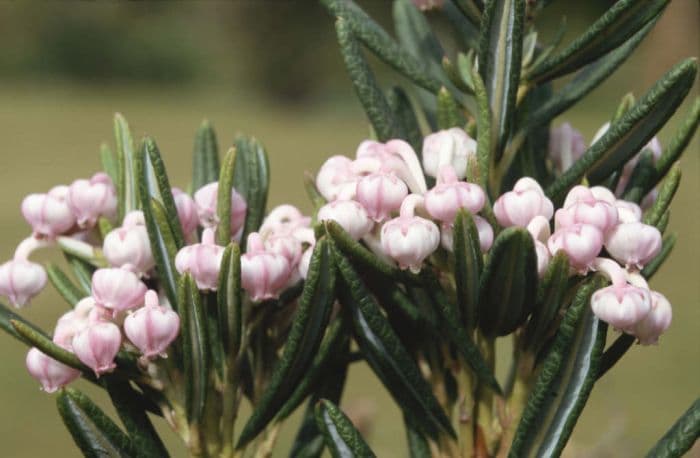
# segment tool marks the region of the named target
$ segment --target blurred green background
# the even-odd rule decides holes
[[[22,196],[92,174],[99,166],[97,153],[100,142],[111,141],[112,112],[124,112],[136,136],[148,133],[157,139],[168,165],[172,183],[182,187],[188,184],[193,133],[204,117],[215,124],[223,150],[239,131],[261,138],[269,150],[273,179],[269,205],[289,202],[309,210],[301,183],[302,171],[313,171],[331,154],[352,154],[369,129],[346,77],[335,45],[332,21],[312,2],[238,2],[228,3],[74,3],[48,4],[0,3],[0,132],[0,229],[0,259],[10,258],[15,244],[29,233],[18,211]],[[674,324],[657,347],[636,348],[597,385],[566,453],[576,457],[639,457],[700,392],[700,285],[697,262],[700,257],[699,160],[697,137],[683,160],[684,179],[673,207],[671,227],[680,237],[672,260],[651,283],[674,304]],[[675,0],[650,36],[623,69],[565,117],[590,139],[599,125],[608,120],[625,91],[643,92],[675,62],[698,53],[700,11],[697,0]],[[4,334],[0,338],[0,441],[3,457],[79,456],[55,410],[53,397],[42,393],[24,369],[25,348]],[[389,397],[364,365],[355,365],[342,404],[362,426],[379,457],[405,457],[402,421]],[[567,41],[612,4],[601,0],[588,2],[556,2],[540,22],[543,36],[552,36],[563,14],[568,17]],[[52,291],[43,295],[22,313],[49,329],[65,307]],[[366,1],[361,4],[389,25],[390,2]],[[283,430],[276,456],[282,456],[296,429],[290,423]],[[167,426],[161,429],[175,456],[186,456]],[[663,144],[678,121],[677,115],[660,136]],[[90,394],[96,394],[92,388],[80,383]],[[383,81],[389,72],[379,71]]]

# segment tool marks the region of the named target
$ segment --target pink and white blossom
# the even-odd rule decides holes
[[[463,208],[467,210],[472,214],[476,214],[484,207],[486,196],[480,186],[470,183],[458,181],[457,176],[451,166],[445,166],[440,171],[440,177],[436,186],[426,193],[424,205],[426,210],[431,217],[442,222],[443,224],[450,225],[454,222],[458,210]]]
[[[292,267],[286,257],[282,255],[266,251],[260,234],[252,233],[248,236],[246,253],[241,256],[241,280],[242,286],[248,293],[254,302],[276,298],[285,286],[292,272]]]
[[[207,290],[216,291],[218,287],[218,281],[222,258],[224,251],[224,247],[215,244],[215,236],[213,228],[206,228],[202,234],[202,239],[201,243],[186,246],[179,250],[175,258],[175,264],[176,268],[180,274],[190,273],[195,281],[199,290]]]
[[[551,254],[555,256],[558,251],[563,251],[567,254],[571,267],[580,273],[584,273],[590,268],[593,261],[600,252],[603,246],[603,234],[599,229],[594,226],[578,223],[570,226],[564,227],[554,232],[548,240],[547,245]]]
[[[123,325],[125,334],[129,340],[143,355],[147,359],[159,356],[166,356],[167,349],[177,336],[180,328],[180,318],[172,309],[160,305],[157,293],[150,289],[145,296],[145,305],[127,316]]]
[[[63,364],[49,357],[33,346],[28,352],[25,361],[27,369],[31,376],[40,382],[44,391],[48,393],[52,393],[67,385],[80,376],[80,371]]]
[[[629,268],[641,269],[645,265],[660,252],[662,245],[662,237],[660,231],[655,227],[639,222],[622,223],[617,226],[606,235],[605,242],[605,247],[612,257]]]
[[[586,150],[586,144],[582,134],[568,123],[564,123],[556,128],[551,129],[549,139],[549,157],[558,171],[563,172],[569,169],[573,163],[577,161],[583,154]]]
[[[404,198],[408,195],[408,188],[405,183],[401,180],[392,172],[380,172],[370,174],[361,178],[357,183],[356,192],[356,199],[364,208],[370,218],[377,222],[383,221],[389,217],[392,212],[398,211]]]
[[[651,309],[651,298],[649,290],[639,287],[627,284],[615,284],[596,291],[591,298],[591,306],[595,315],[615,328],[621,330],[629,330],[647,316]]]
[[[186,237],[190,236],[197,228],[199,224],[199,217],[196,204],[194,200],[189,195],[178,188],[172,188],[171,190],[178,215],[178,217],[183,233]]]
[[[65,186],[58,186],[45,194],[30,194],[23,199],[21,206],[21,211],[25,219],[30,225],[33,231],[36,236],[52,238],[67,232],[76,224],[76,219],[67,201],[67,192],[68,188]]]
[[[544,216],[547,220],[551,219],[554,210],[552,202],[545,196],[543,191],[539,184],[533,179],[528,177],[524,177],[517,181],[513,190],[505,193],[498,198],[494,204],[494,213],[500,225],[507,227],[513,226],[526,227],[533,218],[537,216]]]
[[[108,175],[101,172],[92,176],[89,180],[85,179],[79,179],[74,181],[69,188],[68,199],[68,204],[77,221],[78,226],[82,228],[88,228],[93,227],[101,216],[111,220],[115,218],[117,211],[117,199],[115,187]]]
[[[94,371],[96,376],[112,371],[116,366],[114,359],[121,346],[122,338],[121,332],[118,326],[113,323],[105,321],[91,323],[81,331],[73,338],[72,345],[73,351],[80,360]]]
[[[215,228],[219,222],[217,214],[218,188],[218,182],[213,182],[204,186],[195,192],[194,199],[197,209],[200,224],[206,228]],[[247,205],[244,198],[232,187],[231,190],[231,214],[230,218],[231,232],[232,236],[236,235],[242,227],[245,220]]]
[[[358,240],[368,233],[372,228],[374,224],[364,207],[359,203],[355,201],[333,201],[320,208],[317,215],[318,221],[324,221],[331,220],[337,222],[353,239]]]
[[[117,313],[135,308],[142,304],[147,287],[140,279],[138,275],[126,269],[118,268],[103,268],[95,271],[92,277],[92,295],[97,306],[109,309],[116,315]]]
[[[651,291],[651,310],[645,317],[634,325],[632,332],[638,339],[640,344],[645,345],[656,344],[660,335],[664,333],[670,326],[672,319],[672,308],[670,302],[660,293],[655,291]]]
[[[466,175],[468,163],[476,158],[477,143],[463,129],[455,127],[430,134],[424,138],[422,150],[423,169],[427,175],[437,178],[441,168],[449,164],[454,170],[459,179],[464,179]]]
[[[146,227],[142,225],[133,225],[118,228],[111,231],[105,238],[103,244],[103,254],[111,266],[116,267],[122,267],[137,273],[144,274],[151,270],[155,265],[155,261],[151,249],[151,245]]]
[[[41,292],[46,285],[47,277],[45,270],[41,265],[24,259],[19,259],[15,258],[0,265],[0,295],[6,296],[15,307],[21,307],[25,305],[34,297]]]

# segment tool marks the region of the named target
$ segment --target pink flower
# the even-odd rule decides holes
[[[485,219],[480,217],[477,215],[473,215],[474,222],[478,233],[480,248],[481,253],[486,253],[493,243],[494,235],[493,230],[489,223]],[[451,252],[453,251],[454,238],[453,229],[451,226],[441,226],[441,243],[442,247]]]
[[[555,227],[558,228],[570,226],[577,223],[593,225],[605,233],[617,225],[618,221],[618,210],[612,205],[602,200],[596,199],[591,191],[586,188],[581,186],[576,186],[569,194],[576,193],[575,198],[567,198],[564,208],[557,210],[555,217]]]
[[[545,195],[538,183],[534,180],[525,176],[519,180],[514,186],[513,191],[507,192],[499,197],[494,204],[494,211],[496,218],[501,225],[505,227],[515,226],[526,227],[531,220],[537,216],[544,216],[547,220],[551,219],[553,212],[553,204]]]
[[[151,270],[155,265],[147,230],[145,226],[141,225],[135,225],[118,228],[110,232],[105,238],[103,244],[103,253],[109,264],[115,267],[122,267],[137,273],[144,274]]]
[[[463,129],[455,127],[433,133],[425,137],[423,142],[422,153],[423,167],[427,175],[437,178],[439,172],[442,167],[448,165],[452,166],[458,178],[463,180],[466,176],[467,166],[470,159],[475,159],[476,155],[477,143]]]
[[[68,201],[70,208],[77,220],[78,225],[82,228],[89,228],[94,226],[100,216],[112,219],[116,216],[117,206],[117,198],[114,186],[108,175],[100,172],[95,174],[89,180],[83,179],[79,179],[73,182],[69,188]]]
[[[283,204],[274,208],[269,212],[260,228],[260,233],[285,231],[283,232],[293,231],[298,228],[302,228],[309,227],[311,219],[303,214],[299,209],[291,205]]]
[[[603,235],[599,229],[591,225],[578,223],[557,230],[549,239],[547,243],[550,252],[553,256],[560,250],[565,252],[568,256],[570,265],[580,273],[585,273],[590,267],[593,261],[601,251],[603,244]]]
[[[444,5],[444,0],[412,0],[414,5],[421,10],[425,11],[427,10],[440,8]]]
[[[639,205],[635,204],[635,203],[622,200],[615,200],[614,206],[616,207],[618,214],[618,221],[621,223],[640,222],[642,217],[642,211]]]
[[[204,228],[212,228],[218,225],[217,207],[218,191],[218,182],[213,182],[204,186],[195,192],[194,196],[200,223]],[[243,197],[233,188],[231,190],[231,215],[230,220],[232,236],[238,233],[245,221],[247,206]]]
[[[365,209],[370,218],[377,222],[383,221],[389,217],[391,213],[397,211],[400,207],[403,200],[408,194],[408,189],[405,183],[401,180],[393,173],[380,173],[373,173],[362,178],[357,182],[356,191],[356,199]]]
[[[184,235],[187,236],[191,235],[199,225],[199,218],[196,205],[193,199],[189,195],[178,188],[172,188],[172,193],[178,216]]]
[[[368,233],[372,228],[374,223],[369,217],[364,207],[359,203],[355,201],[333,201],[320,208],[316,217],[320,221],[332,220],[338,223],[353,239],[358,240]]]
[[[311,257],[313,253],[314,245],[310,245],[304,252],[299,262],[298,268],[299,274],[302,279],[306,279],[307,277],[310,264]]]
[[[358,174],[381,171],[392,172],[405,183],[411,192],[423,195],[427,190],[423,169],[413,148],[405,141],[398,139],[393,139],[383,143],[367,140],[362,142],[359,146],[356,153],[357,160],[353,164],[353,170]]]
[[[112,310],[114,314],[138,307],[142,304],[147,287],[136,274],[128,270],[119,268],[103,268],[94,272],[92,279],[92,295],[97,306]]]
[[[264,243],[265,251],[280,255],[286,258],[291,267],[296,267],[302,256],[302,243],[297,238],[292,235],[275,235],[274,233],[270,236],[266,237]]]
[[[122,227],[126,228],[130,228],[136,226],[145,226],[145,218],[143,212],[139,210],[136,210],[129,212],[125,215],[122,223]]]
[[[535,241],[546,243],[551,235],[551,231],[550,227],[549,220],[543,216],[539,215],[531,220],[527,226],[527,229],[530,233]]]
[[[534,240],[534,244],[537,260],[537,266],[538,276],[541,278],[545,273],[551,259],[551,255],[546,245],[538,240]]]
[[[96,376],[112,371],[116,366],[114,359],[120,348],[122,340],[121,332],[118,326],[113,323],[105,321],[91,323],[74,337],[72,343],[73,351],[80,360],[94,371]]]
[[[640,344],[645,345],[656,344],[660,335],[666,331],[671,324],[672,316],[672,310],[670,302],[660,293],[655,291],[651,291],[651,310],[645,317],[634,325],[632,332],[638,339]]]
[[[30,224],[35,235],[51,238],[65,233],[75,225],[76,220],[66,200],[66,195],[67,187],[61,186],[53,189],[46,194],[31,194],[25,197],[20,208],[26,221]]]
[[[483,208],[486,197],[484,192],[478,185],[470,183],[458,181],[454,169],[450,166],[445,166],[440,172],[440,178],[438,184],[426,194],[424,203],[426,210],[432,218],[436,219],[447,225],[451,225],[454,221],[458,210],[462,208],[467,209],[471,214],[476,214]]]
[[[54,343],[64,348],[72,351],[72,342],[74,337],[80,332],[87,327],[89,322],[88,318],[89,312],[85,313],[85,304],[89,304],[94,308],[94,299],[90,297],[82,299],[77,305],[75,309],[65,313],[59,318],[55,327],[52,339]],[[78,305],[81,305],[81,311],[77,309]]]
[[[41,265],[31,262],[25,259],[15,259],[6,262],[0,266],[0,295],[6,296],[15,307],[20,307],[28,303],[30,299],[37,295],[46,286],[47,276],[45,270]]]
[[[128,315],[124,322],[124,331],[129,340],[141,351],[145,358],[150,358],[160,355],[165,357],[168,346],[174,341],[179,332],[180,323],[179,316],[172,309],[160,306],[156,292],[150,289],[145,296],[145,306]]]
[[[289,262],[284,256],[266,251],[262,240],[258,233],[252,233],[248,236],[247,245],[247,252],[241,256],[241,277],[242,287],[248,292],[252,301],[256,302],[277,297],[286,284],[292,272]]]
[[[638,222],[622,223],[616,227],[606,236],[605,243],[605,247],[612,257],[629,268],[635,268],[640,269],[658,254],[662,246],[662,236],[658,229],[652,226]]]
[[[321,167],[316,177],[316,186],[321,195],[330,202],[339,199],[345,200],[354,198],[355,192],[355,188],[358,177],[351,169],[352,164],[352,160],[344,156],[336,155],[327,159]]]
[[[80,376],[80,371],[65,365],[49,357],[36,348],[31,348],[27,354],[26,359],[26,366],[31,376],[40,382],[44,391],[48,393],[52,393],[68,384]]]
[[[613,326],[615,328],[621,330],[628,330],[645,318],[649,313],[651,309],[651,298],[649,290],[628,284],[615,284],[596,291],[591,298],[591,306],[594,313],[597,317]]]
[[[187,272],[191,274],[200,290],[207,290],[216,291],[218,287],[218,280],[224,248],[215,244],[214,239],[214,231],[211,227],[204,230],[201,243],[183,247],[177,254],[175,260],[176,268],[181,275]]]
[[[572,164],[580,158],[586,150],[585,140],[580,132],[572,127],[569,123],[564,123],[558,127],[551,130],[549,140],[549,156],[558,171],[563,172],[570,168]]]

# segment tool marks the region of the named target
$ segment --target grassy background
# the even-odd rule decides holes
[[[206,63],[208,75],[188,84],[181,78],[161,84],[116,80],[67,78],[57,70],[16,73],[0,70],[0,248],[0,259],[10,258],[15,244],[29,233],[18,211],[22,196],[92,174],[99,166],[97,153],[100,142],[111,141],[111,118],[114,111],[124,112],[136,135],[148,133],[156,138],[164,155],[173,184],[183,187],[188,183],[193,133],[205,116],[215,124],[223,150],[239,131],[261,138],[269,150],[272,170],[271,206],[288,201],[308,210],[301,182],[302,171],[317,169],[324,157],[333,154],[352,154],[357,144],[368,134],[367,123],[345,79],[332,42],[308,44],[324,56],[323,72],[319,72],[305,90],[314,94],[300,99],[299,90],[281,93],[278,86],[262,87],[241,68],[252,56],[250,35],[241,35],[239,45],[217,45],[193,51],[198,62]],[[697,331],[700,315],[697,260],[700,256],[700,217],[696,198],[700,193],[700,164],[697,137],[683,160],[684,179],[673,207],[670,231],[678,232],[679,240],[671,262],[653,279],[652,286],[666,294],[674,306],[674,324],[657,347],[634,347],[618,367],[597,384],[567,453],[571,456],[640,456],[699,393],[700,367],[700,342]],[[4,334],[0,338],[0,407],[0,444],[5,457],[79,456],[55,411],[53,397],[43,394],[24,369],[24,348]],[[631,90],[639,95],[674,62],[698,52],[698,3],[694,0],[676,0],[652,35],[623,70],[566,117],[590,139],[599,125],[609,118],[622,94]],[[396,408],[367,368],[358,364],[352,370],[342,406],[364,420],[372,446],[380,457],[405,457],[403,428]],[[54,292],[48,292],[23,311],[24,315],[49,329],[66,307]],[[229,10],[219,3],[196,7],[195,13],[206,18],[225,13],[236,20],[275,14],[265,8],[253,8],[249,3]],[[38,41],[32,30],[48,13],[32,16],[15,5],[0,4],[0,25],[8,25],[13,17],[22,17],[28,28],[21,33]],[[281,457],[296,430],[291,423],[283,429],[277,455]],[[313,38],[291,30],[289,47],[302,49]],[[162,431],[175,456],[186,456],[166,426]],[[675,117],[661,135],[662,143],[670,136],[679,117]],[[13,53],[7,42],[0,49],[0,63]],[[328,35],[330,22],[322,18],[318,33]],[[85,13],[100,16],[105,11],[89,4]],[[172,13],[165,7],[150,15],[161,19]],[[94,394],[94,390],[80,382],[80,387]],[[41,254],[38,259],[49,259],[51,255]]]

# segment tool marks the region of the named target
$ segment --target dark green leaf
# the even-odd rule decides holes
[[[124,458],[137,456],[137,451],[134,445],[130,440],[108,416],[84,394],[70,387],[61,391],[57,397],[57,407],[63,421],[83,455],[89,458],[120,457]]]
[[[437,94],[437,121],[439,129],[447,129],[453,127],[463,127],[465,123],[464,117],[460,110],[460,108],[455,100],[445,87],[442,87]]]
[[[44,333],[32,325],[22,320],[9,319],[9,322],[16,332],[12,335],[19,335],[22,340],[32,346],[37,348],[46,355],[66,365],[90,374],[91,370],[81,362],[75,354],[57,345]]]
[[[479,296],[479,280],[483,264],[478,233],[472,217],[466,210],[460,210],[455,219],[453,229],[454,272],[455,280],[457,301],[461,317],[460,321],[466,329],[471,330],[476,327],[477,319],[477,311]]]
[[[402,138],[400,128],[392,113],[387,101],[363,55],[351,28],[345,19],[337,18],[335,25],[340,49],[349,75],[357,95],[380,141],[384,141],[394,138]]]
[[[534,305],[537,288],[537,279],[536,256],[532,236],[523,228],[512,227],[504,230],[494,240],[481,277],[479,307],[477,314],[479,327],[486,336],[503,336],[512,332],[525,322]]]
[[[479,47],[479,72],[485,85],[491,111],[491,153],[495,155],[496,160],[500,159],[503,148],[508,138],[515,111],[517,94],[520,81],[521,59],[523,44],[525,5],[523,0],[487,0],[482,23]]]
[[[144,203],[143,211],[152,251],[156,264],[156,269],[170,303],[175,310],[179,312],[179,305],[177,293],[177,287],[179,276],[174,261],[178,251],[177,244],[173,235],[167,222],[168,217],[165,210],[159,201],[152,198],[148,204]]]
[[[671,253],[676,242],[677,237],[676,234],[671,234],[663,238],[662,248],[658,255],[646,264],[640,273],[647,279],[650,279],[658,270],[663,264]]]
[[[100,147],[100,157],[102,165],[103,170],[110,178],[115,185],[116,186],[119,180],[119,167],[117,159],[107,144],[103,143]]]
[[[218,180],[217,203],[217,214],[218,224],[216,230],[216,241],[219,246],[227,246],[230,242],[232,238],[231,222],[232,204],[232,193],[225,190],[230,190],[234,185],[235,165],[237,149],[232,146],[225,155]]]
[[[648,187],[649,183],[653,182],[655,177],[655,170],[653,153],[649,148],[645,148],[639,155],[639,160],[635,166],[627,184],[624,189],[623,196],[624,200],[637,203],[641,202],[645,195],[645,191]]]
[[[112,376],[104,377],[104,383],[111,400],[134,446],[135,456],[144,458],[157,457],[167,458],[169,455],[165,447],[152,424],[139,398],[141,395],[132,388],[128,381],[118,380]]]
[[[643,147],[664,124],[676,110],[692,86],[696,74],[697,66],[695,60],[688,59],[675,66],[642,97],[633,108],[616,123],[596,142],[560,177],[547,189],[547,195],[556,201],[561,200],[570,187],[579,182],[586,175],[591,185],[599,184],[612,173],[617,170]]]
[[[649,458],[679,458],[689,451],[700,437],[700,397],[688,409],[674,424],[649,452],[646,456]]]
[[[618,47],[646,25],[654,20],[667,5],[669,0],[621,0],[616,3],[581,35],[562,51],[551,57],[535,68],[528,77],[530,80],[540,82],[570,73],[597,59]]]
[[[304,187],[307,195],[311,201],[313,207],[316,211],[325,205],[327,202],[317,189],[315,183],[315,178],[310,172],[305,172],[303,176]]]
[[[274,417],[285,402],[312,363],[320,345],[329,319],[335,297],[335,272],[329,242],[323,238],[317,242],[310,262],[309,271],[294,319],[285,344],[282,356],[274,369],[267,385],[242,431],[236,447],[240,449],[257,436]]]
[[[387,96],[387,100],[396,120],[400,125],[402,130],[405,134],[405,138],[411,145],[421,161],[421,156],[423,137],[416,114],[408,97],[404,90],[399,87],[393,87],[389,92]]]
[[[339,298],[346,311],[351,315],[355,338],[367,362],[405,413],[416,419],[417,425],[426,435],[435,438],[443,431],[453,436],[455,434],[450,421],[435,397],[430,386],[422,376],[420,370],[403,345],[372,296],[349,262],[338,250],[333,250],[341,280],[338,290]]]
[[[196,132],[193,153],[193,163],[192,192],[195,192],[205,185],[210,183],[215,182],[219,179],[219,155],[216,135],[213,127],[208,120],[204,120]]]
[[[139,204],[137,171],[136,170],[136,154],[133,141],[128,124],[124,118],[120,113],[116,113],[114,117],[114,128],[116,143],[116,151],[118,167],[118,179],[116,183],[118,192],[119,217],[119,221],[123,220],[124,215],[131,211],[138,209]]]
[[[244,198],[247,205],[246,217],[240,242],[241,252],[245,252],[247,237],[250,233],[258,231],[265,216],[270,179],[269,163],[266,150],[260,142],[254,138],[240,136],[235,140],[236,152],[234,164],[234,172],[233,185],[238,192]]]
[[[476,49],[478,46],[479,32],[478,27],[481,22],[481,10],[475,0],[455,0],[445,2],[442,7],[443,12],[453,26],[457,34],[466,48]],[[467,22],[459,13],[467,17]]]
[[[79,287],[80,291],[82,291],[84,297],[91,295],[91,280],[94,269],[91,265],[79,258],[64,252],[66,259],[71,266]]]
[[[334,404],[327,400],[323,399],[316,405],[316,420],[319,429],[323,432],[326,444],[334,458],[343,458],[358,457],[369,458],[375,456],[360,434],[346,415]]]
[[[66,274],[57,266],[50,262],[46,267],[47,274],[50,281],[54,287],[58,292],[71,306],[75,306],[82,298],[86,297],[83,291],[73,284]]]
[[[402,46],[420,62],[425,63],[434,74],[441,75],[441,64],[444,53],[440,44],[433,32],[426,18],[410,0],[394,0],[393,7],[393,15],[396,34]],[[437,88],[432,89],[426,88],[432,92],[436,92]]]
[[[219,324],[219,331],[222,341],[224,352],[229,358],[238,356],[242,335],[242,309],[243,305],[241,285],[241,278],[240,249],[236,243],[230,243],[223,253],[218,283],[219,287],[217,292]]]
[[[29,322],[6,306],[0,302],[0,329],[1,329],[13,337],[29,346],[34,346],[33,342],[17,331],[12,323],[15,322],[22,322],[27,327],[31,329],[35,332],[41,335],[46,335],[38,327]]]
[[[491,165],[493,160],[492,149],[492,119],[488,96],[483,81],[477,71],[472,71],[475,93],[478,107],[476,119],[477,121],[477,155],[478,175],[476,176],[472,173],[470,178],[477,183],[481,185],[484,190],[494,193],[498,191],[491,189],[489,181]]]
[[[179,293],[181,308],[179,312],[181,321],[181,327],[180,338],[182,342],[184,365],[185,397],[185,405],[188,421],[192,424],[200,424],[207,399],[210,356],[206,331],[206,323],[201,296],[193,277],[189,273],[180,277],[179,286]]]
[[[646,211],[643,218],[643,222],[653,226],[657,226],[666,212],[669,208],[680,183],[681,175],[681,170],[680,166],[677,162],[671,169],[666,177],[660,186],[659,193],[652,207]]]
[[[414,426],[414,422],[411,418],[404,414],[404,422],[410,458],[431,458],[432,456],[428,442],[419,429]]]

